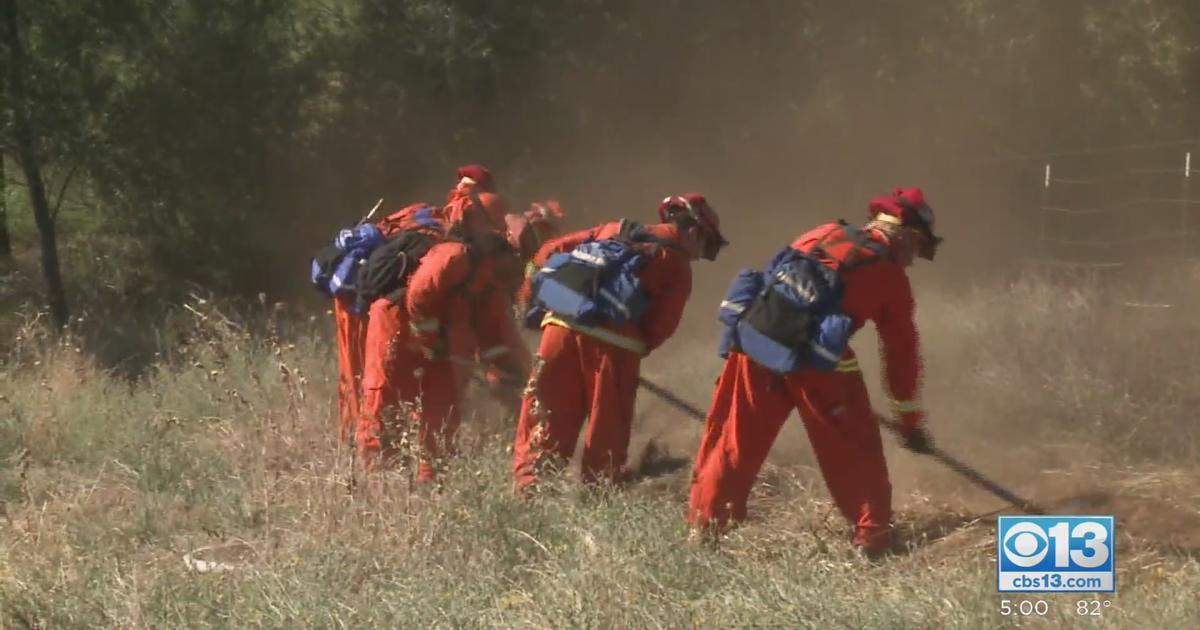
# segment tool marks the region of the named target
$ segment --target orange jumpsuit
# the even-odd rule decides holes
[[[542,464],[561,465],[571,458],[585,418],[591,418],[585,438],[582,466],[584,481],[620,481],[624,475],[642,357],[660,346],[675,332],[692,289],[691,262],[682,249],[660,244],[639,275],[650,305],[640,321],[617,327],[587,327],[556,318],[552,312],[545,320],[539,350],[522,405],[514,447],[514,486],[520,491],[535,483]],[[619,233],[620,223],[612,223],[577,232],[546,243],[533,259],[537,266],[544,265],[549,255],[570,251],[586,240],[611,238]],[[668,242],[677,242],[680,234],[672,223],[646,226],[650,233]],[[523,304],[529,300],[529,279],[522,288]]]
[[[461,420],[461,401],[477,357],[507,374],[528,374],[530,356],[519,336],[511,311],[509,293],[501,288],[515,283],[504,275],[508,266],[496,255],[474,255],[465,244],[451,241],[438,244],[429,251],[409,281],[406,303],[415,348],[422,353],[415,403],[419,402],[418,418],[420,454],[418,481],[429,481],[435,477],[435,465],[440,456],[453,454],[455,436]]]
[[[381,297],[372,303],[365,317],[357,317],[361,327],[357,340],[358,345],[350,348],[351,357],[357,352],[358,372],[361,376],[362,401],[358,406],[355,439],[359,455],[368,467],[374,466],[381,453],[386,457],[391,452],[383,452],[389,427],[387,414],[401,400],[413,400],[417,387],[414,371],[420,361],[420,353],[413,350],[405,304],[401,297]],[[377,225],[386,237],[390,238],[404,231],[420,231],[440,239],[444,229],[441,209],[433,207],[429,216],[419,220],[416,211],[428,204],[418,203],[406,207],[382,219]],[[339,336],[339,351],[343,347]]]
[[[375,300],[370,308],[365,344],[362,386],[363,397],[356,437],[359,455],[367,467],[373,467],[381,455],[386,459],[396,453],[385,435],[396,428],[387,415],[399,402],[415,400],[418,389],[418,370],[422,361],[422,355],[413,349],[407,312],[403,303],[398,304],[386,297]]]
[[[521,215],[509,214],[504,217],[506,223],[508,239],[516,254],[508,263],[517,264],[521,267],[514,270],[516,279],[508,292],[514,302],[521,287],[521,273],[530,273],[534,255],[542,244],[560,235],[560,227],[564,215],[557,201],[550,200],[544,204],[534,204],[534,208]],[[519,393],[523,380],[514,383],[511,379],[493,369],[488,369],[485,376],[493,396],[511,410],[515,414],[519,412],[521,401]],[[516,311],[515,315],[520,319],[520,314]],[[520,374],[522,380],[527,374]]]
[[[891,488],[879,428],[854,353],[848,350],[835,372],[806,369],[779,377],[738,352],[729,353],[717,384],[693,470],[688,519],[692,527],[722,526],[745,518],[752,485],[782,425],[793,410],[798,409],[829,490],[842,515],[854,525],[853,544],[872,550],[886,549],[891,539]],[[854,321],[856,330],[869,320],[876,324],[886,365],[886,384],[904,423],[913,428],[920,420],[915,401],[922,373],[911,288],[903,266],[886,254],[875,262],[843,271],[844,292],[843,309]],[[791,245],[800,251],[807,251],[835,226],[826,225],[804,234]],[[871,238],[887,245],[886,235],[872,230]]]
[[[339,418],[338,439],[343,442],[351,437],[351,433],[359,415],[359,382],[363,369],[363,346],[367,325],[366,318],[351,312],[354,295],[337,295],[333,300],[333,309],[336,331],[336,340],[338,351],[338,384]]]

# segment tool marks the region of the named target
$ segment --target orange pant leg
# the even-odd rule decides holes
[[[727,359],[716,389],[695,465],[689,503],[688,520],[693,527],[724,526],[731,520],[745,519],[748,499],[754,482],[783,424],[794,407],[780,379],[740,353],[731,353]]]
[[[720,442],[722,427],[729,414],[732,407],[734,395],[734,388],[730,386],[722,386],[723,380],[732,383],[733,375],[726,377],[725,372],[731,371],[736,372],[736,362],[732,363],[727,359],[715,383],[712,398],[702,431],[701,440],[694,459],[691,477],[691,487],[694,493],[701,466],[708,460],[710,455]]]
[[[796,401],[815,455],[831,495],[843,516],[855,527],[853,544],[872,549],[884,549],[890,544],[891,526],[891,487],[878,422],[871,407],[867,390],[860,372],[843,373],[807,371],[788,378],[788,388]]]
[[[339,373],[338,386],[339,416],[338,434],[340,442],[349,439],[359,415],[360,401],[359,387],[363,368],[363,346],[366,328],[366,318],[351,313],[350,308],[353,297],[341,295],[333,299],[333,306],[338,354],[338,369]]]
[[[603,480],[618,482],[626,477],[626,463],[638,388],[640,356],[635,353],[614,347],[598,340],[576,333],[582,361],[582,372],[589,415],[582,460],[582,477],[585,483]]]
[[[544,466],[562,466],[572,457],[590,400],[585,391],[585,378],[581,367],[580,342],[577,333],[558,326],[547,326],[543,331],[533,369],[523,397],[513,449],[513,469],[516,489],[520,491],[536,483],[539,470]]]
[[[449,361],[424,361],[419,382],[419,396],[412,401],[418,430],[418,440],[419,448],[417,481],[422,482],[434,481],[441,460],[456,454],[456,436],[461,423],[461,408],[470,368],[458,366]]]
[[[359,452],[367,464],[373,464],[384,446],[385,425],[390,419],[391,411],[406,393],[411,395],[417,387],[413,371],[420,357],[407,346],[409,336],[407,315],[403,306],[395,304],[386,298],[380,298],[371,305],[364,342],[362,387],[363,397],[356,437]]]

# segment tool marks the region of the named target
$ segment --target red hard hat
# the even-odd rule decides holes
[[[720,231],[719,217],[716,212],[709,204],[704,196],[698,193],[687,193],[682,195],[671,196],[664,198],[658,209],[659,221],[667,222],[682,214],[691,217],[699,226],[705,236],[706,246],[703,257],[714,261],[720,249],[729,244]]]
[[[933,211],[920,188],[911,187],[909,188],[897,188],[889,195],[876,197],[869,202],[869,218],[873,219],[881,215],[893,217],[900,225],[917,229],[926,235],[929,243],[920,253],[922,257],[932,260],[938,246],[943,240],[934,234],[935,216]]]
[[[495,182],[492,173],[484,166],[477,164],[469,164],[458,167],[457,172],[460,186],[464,178],[471,180],[480,192],[496,192]]]
[[[565,215],[557,201],[550,200],[543,202],[534,202],[524,214],[509,214],[505,216],[509,241],[527,259],[531,258],[539,247],[547,241],[559,235]]]
[[[531,223],[550,223],[555,224],[562,223],[566,215],[562,207],[553,199],[546,199],[545,202],[536,202],[529,204],[529,208],[526,212],[526,218]]]

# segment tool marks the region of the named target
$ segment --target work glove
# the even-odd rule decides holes
[[[933,439],[926,430],[920,427],[902,429],[903,439],[903,446],[907,449],[915,453],[922,454],[929,454],[933,452],[934,448]]]

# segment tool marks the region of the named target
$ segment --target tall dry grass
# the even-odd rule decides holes
[[[898,526],[909,549],[877,566],[854,556],[841,523],[812,471],[781,460],[767,470],[754,498],[756,519],[715,551],[683,545],[682,518],[686,469],[672,478],[641,481],[626,492],[580,490],[569,478],[555,480],[534,501],[520,502],[509,493],[510,423],[480,417],[467,421],[462,456],[450,464],[440,493],[413,490],[407,470],[364,476],[335,439],[333,352],[316,326],[249,325],[194,302],[166,334],[172,349],[135,382],[99,366],[69,340],[53,343],[28,326],[18,337],[0,375],[0,628],[264,627],[598,627],[995,628],[1015,625],[998,614],[991,517],[977,518],[949,495],[897,484]],[[1136,368],[1169,358],[1179,342],[1165,343],[1163,334],[1190,323],[1166,318],[1097,347],[1097,334],[1125,329],[1122,311],[1096,313],[1100,296],[1067,293],[1027,280],[1003,290],[940,302],[921,313],[924,328],[942,327],[943,341],[930,344],[930,386],[946,415],[957,405],[977,409],[976,434],[997,414],[1031,408],[1019,425],[1071,436],[1089,449],[1184,458],[1197,433],[1178,422],[1190,374],[1164,381],[1138,377]],[[1188,547],[1164,547],[1145,533],[1122,530],[1116,603],[1098,619],[1076,617],[1072,596],[1050,598],[1054,610],[1037,627],[1197,627],[1200,568]],[[1195,491],[1196,471],[1182,458],[1149,472],[1115,467],[1126,491],[1167,497]],[[225,571],[197,571],[184,557],[217,563]],[[962,438],[941,425],[951,447],[967,446]],[[1196,512],[1196,502],[1178,501],[1170,510]],[[678,375],[659,373],[665,384],[682,386]],[[1174,440],[1155,434],[1175,426]],[[935,367],[954,358],[955,370]],[[1012,443],[1012,431],[993,430]],[[1060,310],[1045,304],[1066,299]]]
[[[1200,374],[1195,363],[1200,354],[1200,302],[1196,282],[1186,270],[1176,269],[1147,281],[1114,279],[1105,283],[1078,277],[1052,282],[1040,275],[1019,275],[1001,290],[977,289],[965,297],[938,303],[920,322],[931,340],[931,393],[938,400],[970,400],[1006,434],[1019,433],[1023,438],[1072,439],[1104,450],[1107,456],[1126,462],[1167,460],[1189,464],[1200,460]]]

